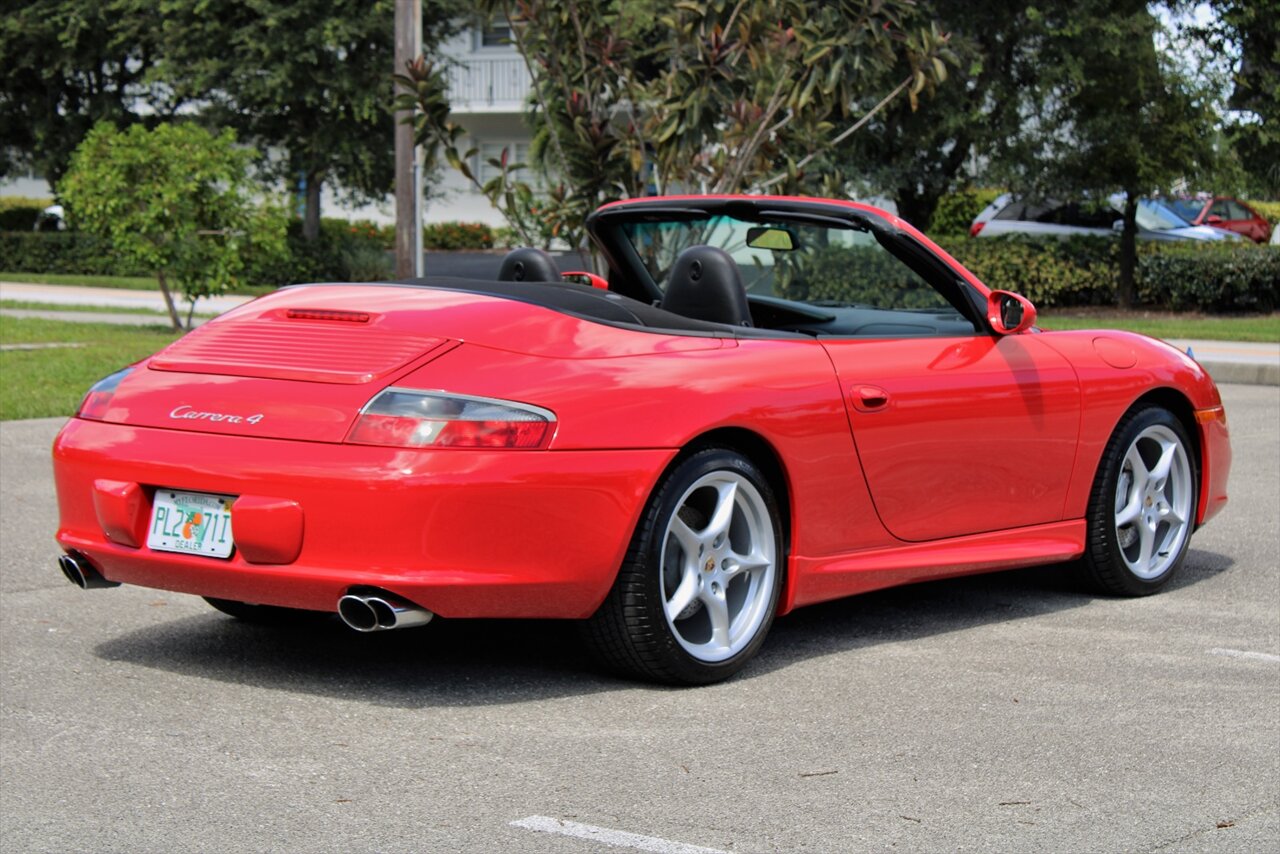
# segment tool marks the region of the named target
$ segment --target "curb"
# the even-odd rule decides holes
[[[1236,384],[1280,386],[1280,365],[1219,361],[1202,361],[1201,364],[1217,384]]]

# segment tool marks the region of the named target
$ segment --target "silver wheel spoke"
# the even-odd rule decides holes
[[[711,645],[720,649],[730,649],[730,619],[727,603],[723,593],[719,595],[711,594],[704,595],[702,599],[707,611],[711,625]]]
[[[1137,526],[1140,540],[1140,550],[1136,563],[1139,570],[1144,571],[1149,568],[1154,550],[1155,530],[1154,526],[1145,522]]]
[[[675,537],[686,555],[686,560],[695,563],[700,555],[700,549],[702,545],[702,539],[700,535],[692,530],[679,516],[675,516],[672,520],[669,531],[671,535]]]
[[[1150,479],[1160,482],[1167,478],[1171,468],[1177,451],[1179,447],[1177,443],[1173,442],[1162,443],[1162,452],[1160,457],[1156,464],[1149,473]],[[1156,487],[1161,488],[1162,484]]]
[[[699,582],[696,567],[691,569],[687,563],[679,585],[665,604],[665,611],[669,620],[675,621],[682,613],[695,599],[699,591]]]
[[[732,520],[738,488],[736,480],[720,485],[717,489],[718,494],[717,503],[710,520],[703,534],[704,538],[714,541],[722,537],[727,537]]]
[[[1141,515],[1143,505],[1141,493],[1135,493],[1128,500],[1124,507],[1117,512],[1115,518],[1115,523],[1117,527],[1121,527],[1130,523]]]
[[[1125,462],[1131,470],[1133,478],[1131,489],[1134,494],[1141,494],[1145,492],[1150,475],[1145,463],[1138,449],[1138,444],[1136,441],[1127,452]]]

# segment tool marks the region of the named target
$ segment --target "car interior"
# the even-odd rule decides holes
[[[564,280],[551,254],[528,247],[511,250],[503,259],[497,281],[447,277],[401,280],[392,284],[462,290],[531,303],[601,323],[648,331],[724,337],[959,337],[986,333],[984,298],[923,245],[880,220],[858,210],[808,203],[783,204],[766,198],[685,207],[632,205],[604,209],[588,219],[589,232],[608,267],[608,290]]]

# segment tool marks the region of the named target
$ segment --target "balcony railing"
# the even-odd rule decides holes
[[[469,57],[462,63],[451,67],[449,71],[449,97],[452,108],[456,111],[481,110],[488,108],[501,107],[517,110],[521,108],[531,88],[531,79],[523,59],[519,58],[490,59]]]

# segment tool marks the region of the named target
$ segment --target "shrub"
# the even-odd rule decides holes
[[[15,271],[70,274],[135,276],[151,275],[154,271],[138,263],[126,260],[102,239],[81,232],[43,232],[26,231],[0,233],[0,269]]]
[[[1250,200],[1247,204],[1264,217],[1274,226],[1280,225],[1280,201],[1271,201],[1267,202]]]
[[[52,198],[44,197],[8,196],[0,196],[0,211],[16,207],[21,208],[36,208],[42,210],[55,202]]]
[[[0,208],[0,232],[7,231],[34,231],[37,220],[45,206],[27,206],[10,205]]]
[[[936,241],[991,288],[1019,292],[1041,307],[1114,305],[1118,280],[1119,241],[1102,237],[1079,237],[1066,240],[1012,236],[986,239],[952,238]],[[1178,310],[1231,311],[1272,311],[1280,302],[1280,249],[1248,243],[1155,243],[1139,242],[1136,275],[1137,294],[1141,303]]]
[[[192,303],[199,297],[220,293],[241,282],[247,255],[267,252],[283,252],[286,215],[281,207],[261,204],[247,170],[255,152],[238,146],[230,130],[215,135],[197,125],[188,123],[161,124],[150,130],[139,123],[121,131],[108,122],[100,122],[81,140],[57,188],[78,227],[98,237],[129,262],[155,272],[175,330],[182,327],[172,287],[177,287]]]
[[[438,250],[485,250],[494,248],[495,242],[493,229],[489,225],[480,223],[444,222],[426,224],[423,228],[423,244],[425,249]]]
[[[1118,278],[1119,242],[1105,237],[1074,237],[1068,240],[1011,235],[1006,237],[979,239],[966,237],[942,238],[936,242],[992,289],[1016,291],[1042,307],[1063,306],[1106,305],[1115,303]]]
[[[1224,312],[1257,311],[1270,312],[1280,305],[1280,248],[1243,242],[1238,244],[1216,243],[1195,244],[1191,243],[1167,244],[1140,255],[1136,277],[1139,299],[1146,304],[1166,306],[1174,310],[1198,310]]]
[[[967,235],[972,222],[982,210],[1005,191],[993,188],[969,188],[948,193],[940,198],[932,219],[930,233],[935,235],[952,236]]]

